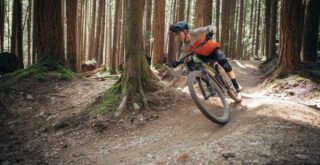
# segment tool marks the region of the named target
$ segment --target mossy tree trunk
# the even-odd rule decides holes
[[[124,72],[122,76],[121,88],[122,96],[122,101],[116,113],[116,117],[123,113],[122,112],[134,109],[133,108],[133,103],[140,105],[142,111],[142,109],[148,110],[149,108],[144,92],[153,84],[151,79],[155,78],[150,68],[147,63],[146,59],[144,56],[144,50],[143,43],[144,45],[143,34],[143,19],[144,5],[145,1],[128,0],[127,8],[128,16],[125,21],[126,22],[127,34],[125,64],[125,68]]]
[[[62,13],[62,0],[34,0],[34,26],[33,30],[34,38],[33,42],[35,45],[34,49],[37,59],[41,60],[47,64],[56,65],[65,65],[64,44],[63,34]]]

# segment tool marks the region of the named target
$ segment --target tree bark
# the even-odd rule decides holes
[[[113,43],[112,40],[113,39],[112,32],[112,5],[110,1],[112,0],[109,0],[109,9],[108,14],[109,12],[108,17],[108,55],[106,61],[108,62],[108,66],[110,69],[113,63],[112,58],[113,53],[112,48],[113,45],[111,44]]]
[[[13,6],[12,19],[12,27],[11,46],[11,52],[16,54],[15,55],[18,57],[18,66],[21,70],[22,69],[24,68],[23,57],[23,46],[22,44],[23,40],[22,21],[22,5],[21,0],[14,0]]]
[[[299,1],[286,0],[282,0],[281,6],[280,37],[280,58],[278,66],[278,74],[283,75],[288,74],[299,66],[300,62],[300,55],[302,38],[302,34],[303,20],[300,19],[303,14],[303,4]]]
[[[202,12],[203,12],[203,23],[202,27],[203,26],[211,25],[212,21],[213,9],[213,0],[206,0],[202,1],[204,2],[204,8]]]
[[[244,12],[244,0],[240,0],[240,16],[239,16],[240,18],[238,26],[239,28],[238,33],[237,37],[238,35],[237,42],[237,49],[236,54],[237,52],[237,57],[240,58],[244,55],[241,54],[243,53],[242,48],[243,50],[243,44],[242,42],[244,33],[243,28]]]
[[[253,11],[254,13],[252,27],[251,34],[252,32],[251,37],[251,51],[250,49],[251,53],[251,57],[252,57],[255,55],[256,39],[256,33],[257,17],[257,10],[259,1],[257,0],[256,0]]]
[[[121,0],[117,0],[116,2],[115,13],[116,13],[114,17],[114,21],[113,42],[113,53],[111,59],[110,74],[116,74],[117,72],[117,64],[119,52],[119,43],[120,37],[119,30],[120,22]]]
[[[235,53],[236,37],[237,37],[235,33],[236,29],[235,24],[236,26],[236,0],[231,0],[230,18],[229,29],[229,44],[228,50],[226,54],[228,58],[229,56],[232,59],[236,58],[235,57]]]
[[[66,4],[67,24],[67,62],[70,69],[75,72],[77,71],[77,15],[78,1],[76,0],[66,0]]]
[[[97,4],[96,0],[94,0],[93,2],[92,0],[93,6],[91,21],[92,19],[91,24],[89,39],[89,58],[90,60],[95,57],[94,56],[95,40],[95,36],[96,32],[95,34],[96,26],[96,2]],[[97,60],[96,58],[95,60]]]
[[[35,54],[37,55],[38,59],[54,66],[58,64],[65,65],[64,50],[63,30],[62,17],[62,1],[58,0],[34,0],[34,23],[33,34],[34,34]]]
[[[230,20],[230,6],[232,1],[230,0],[223,0],[222,7],[222,15],[221,20],[222,24],[221,33],[221,47],[224,53],[228,56],[229,52],[228,51],[230,43],[229,42],[229,38]]]
[[[28,60],[27,66],[30,66],[31,64],[31,30],[32,14],[32,0],[28,0],[28,13],[27,28],[27,44]]]
[[[101,28],[101,36],[99,45],[101,45],[97,48],[99,49],[98,54],[98,63],[100,66],[103,65],[104,54],[105,40],[105,34],[106,30],[105,32],[106,22],[106,0],[103,0],[102,15],[101,26],[100,24]]]
[[[216,0],[216,39],[218,43],[220,40],[220,12],[221,11],[220,7],[221,9],[220,4],[220,0]]]
[[[5,21],[5,0],[0,0],[0,52],[4,52],[4,37]]]
[[[194,24],[195,28],[197,28],[203,26],[204,8],[204,2],[206,1],[202,0],[196,0],[195,11],[195,17]]]
[[[104,0],[99,0],[98,3],[99,4],[98,9],[98,14],[96,26],[96,34],[94,50],[94,57],[97,61],[97,66],[100,66],[102,63],[102,58],[101,58],[99,53],[99,49],[101,45],[101,38],[102,22],[104,17],[103,15],[104,9],[103,5],[104,7]]]
[[[152,57],[152,63],[153,65],[162,64],[165,62],[164,47],[164,32],[165,14],[165,0],[160,0],[162,1],[155,1],[155,11],[153,20],[158,20],[153,23],[153,37],[157,39],[154,42]]]
[[[169,44],[168,53],[168,63],[171,64],[175,61],[176,61],[177,56],[176,58],[177,48],[175,42],[175,34],[171,32],[169,34],[169,39],[168,46]],[[177,21],[176,18],[177,13],[175,12],[176,10],[176,0],[172,1],[173,4],[171,5],[172,7],[171,13],[172,15],[171,20],[171,24],[175,23]]]
[[[125,5],[125,1],[123,0],[122,0],[121,5],[121,11],[119,11],[120,15],[119,19],[120,19],[119,29],[118,34],[119,34],[118,51],[117,68],[122,71],[124,69],[122,68],[124,64],[124,41],[123,34],[127,34],[125,32],[124,26],[123,22],[124,24],[124,14],[126,13],[124,9]]]
[[[261,14],[260,16],[261,7],[261,3],[260,1],[256,2],[258,3],[257,20],[256,33],[256,37],[255,41],[256,39],[255,45],[256,43],[255,50],[255,54],[254,52],[255,57],[259,58],[259,54],[260,42],[260,18]]]
[[[150,39],[152,35],[152,22],[151,24],[152,16],[152,0],[147,0],[146,3],[146,14],[145,18],[146,22],[145,25],[146,23],[146,38],[145,49],[145,53],[149,55],[150,56],[151,56],[150,41]]]
[[[271,55],[270,54],[271,59],[277,58],[276,57],[276,40],[277,30],[278,22],[277,24],[278,12],[278,0],[272,0],[271,9],[271,17],[270,22],[271,20],[271,26],[269,42],[269,51],[268,51]]]
[[[187,9],[187,14],[186,21],[188,22],[192,22],[190,21],[191,9],[190,11],[191,7],[191,0],[188,0]]]
[[[118,116],[122,114],[122,112],[133,110],[134,103],[140,105],[140,110],[144,109],[148,110],[149,108],[147,101],[144,94],[148,84],[151,84],[150,79],[150,73],[152,73],[144,57],[143,48],[144,41],[143,40],[143,17],[144,1],[129,0],[127,2],[128,8],[128,19],[126,20],[127,24],[128,34],[127,33],[128,44],[126,56],[126,65],[122,79],[121,87],[122,95],[122,101],[115,115]]]
[[[317,61],[317,45],[318,41],[319,25],[319,4],[320,6],[319,0],[306,0],[305,20],[304,27],[304,35],[302,53],[302,60],[305,61]]]

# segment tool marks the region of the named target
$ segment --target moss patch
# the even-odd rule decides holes
[[[93,102],[94,107],[92,112],[90,113],[93,115],[101,113],[113,112],[112,111],[116,110],[119,105],[121,101],[121,79],[120,79],[101,96],[99,96],[96,100],[94,104]]]
[[[68,69],[60,65],[58,67],[58,71],[61,75],[61,79],[66,80],[73,80],[77,79],[77,75],[75,73]]]
[[[23,79],[30,78],[34,78],[40,81],[42,81],[47,80],[46,73],[49,71],[57,71],[60,75],[60,79],[65,80],[74,80],[78,77],[77,76],[75,73],[68,69],[60,65],[59,65],[56,67],[51,67],[44,63],[36,63],[25,69],[18,70],[12,73],[9,73],[5,75],[4,76],[5,79],[15,79],[18,81],[25,80]]]

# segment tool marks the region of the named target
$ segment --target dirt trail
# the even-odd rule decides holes
[[[53,164],[220,164],[320,164],[320,112],[307,106],[293,102],[281,100],[265,95],[266,91],[260,87],[257,81],[262,74],[258,68],[259,62],[252,61],[248,62],[233,61],[232,65],[237,72],[239,81],[243,87],[244,101],[239,104],[235,104],[230,100],[232,109],[230,122],[223,126],[212,123],[203,116],[187,94],[177,94],[182,97],[175,103],[164,107],[165,111],[156,112],[152,121],[139,123],[139,117],[132,123],[125,120],[118,122],[115,127],[108,127],[103,133],[98,133],[86,126],[71,127],[56,131],[50,130],[41,134],[39,138],[43,137],[47,140],[39,140],[39,152],[32,152],[24,151],[30,155],[29,159],[24,158],[19,163],[24,164],[28,163]],[[0,163],[9,164],[13,162],[2,160],[0,156]],[[89,98],[85,90],[82,94]],[[108,84],[99,82],[100,86]],[[141,121],[145,120],[142,114]],[[36,158],[35,154],[41,155]]]
[[[263,96],[263,90],[259,87],[257,82],[258,78],[261,74],[258,68],[258,62],[238,62],[236,61],[232,64],[237,71],[240,82],[244,88],[243,94],[245,99],[241,104],[232,104],[232,115],[231,120],[227,125],[223,126],[217,125],[212,123],[204,117],[193,103],[193,101],[188,97],[171,111],[166,111],[159,114],[159,119],[144,126],[141,126],[132,131],[131,130],[103,138],[92,144],[85,145],[77,149],[77,154],[81,155],[82,159],[81,163],[106,164],[223,164],[278,164],[307,163],[316,164],[320,162],[320,143],[318,139],[320,132],[320,112],[305,106],[287,101],[283,101],[272,98]]]

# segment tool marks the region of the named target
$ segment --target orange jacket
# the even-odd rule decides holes
[[[189,47],[188,52],[189,50],[189,53],[195,50],[195,53],[202,56],[209,56],[215,49],[220,47],[220,44],[217,42],[210,40],[208,41],[203,45],[197,49],[196,49],[199,44],[204,40],[205,40],[205,36],[203,36],[198,40],[193,44],[193,45]]]

